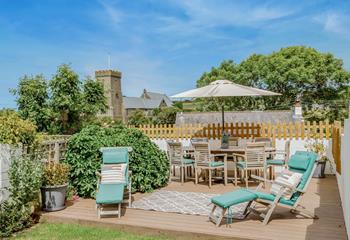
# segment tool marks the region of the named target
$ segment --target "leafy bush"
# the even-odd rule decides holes
[[[0,237],[4,237],[8,236],[13,232],[18,231],[30,225],[33,221],[32,215],[34,207],[38,202],[42,175],[42,166],[40,161],[27,157],[22,157],[13,160],[9,172],[10,185],[9,190],[10,194],[10,198],[6,201],[0,204]]]
[[[136,110],[132,111],[128,117],[128,124],[130,125],[137,126],[137,127],[141,125],[149,124],[150,122],[150,118],[147,116],[146,115],[144,111],[137,109],[139,110]]]
[[[54,186],[67,184],[68,180],[69,168],[67,164],[50,162],[51,163],[47,163],[44,165],[43,174],[43,186]]]
[[[130,164],[129,169],[133,172],[132,185],[133,191],[142,191],[140,192],[150,191],[156,188],[163,186],[167,183],[169,174],[169,163],[165,153],[158,148],[156,144],[152,143],[149,138],[140,131],[136,129],[128,129],[121,125],[116,125],[104,128],[96,125],[92,125],[85,128],[79,133],[72,136],[69,141],[65,161],[71,166],[70,177],[70,182],[76,189],[79,196],[88,197],[92,197],[95,195],[97,180],[95,172],[100,169],[102,155],[99,150],[101,147],[120,146],[131,146],[133,150],[130,155]]]
[[[15,145],[20,143],[30,145],[34,143],[36,139],[36,126],[31,122],[27,120],[23,120],[15,111],[9,110],[0,111],[0,143]]]

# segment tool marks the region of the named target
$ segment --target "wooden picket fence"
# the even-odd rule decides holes
[[[238,123],[226,123],[224,128],[226,132],[233,136],[244,138],[267,137],[274,139],[306,139],[310,138],[319,139],[329,139],[332,137],[333,125],[328,122],[311,122],[283,123],[271,124],[273,123],[245,123],[242,122]],[[218,123],[219,124],[195,124],[173,125],[168,125],[164,124],[158,125],[143,125],[136,127],[152,139],[189,139],[195,137],[205,137],[211,139],[220,139],[222,135],[222,125]],[[130,128],[134,128],[134,126],[129,126]]]
[[[332,128],[332,152],[333,158],[336,166],[336,170],[340,175],[341,173],[341,140],[342,132],[341,123],[339,122],[335,122]]]

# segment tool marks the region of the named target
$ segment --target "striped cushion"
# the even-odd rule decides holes
[[[275,182],[283,183],[284,184],[292,187],[296,187],[300,182],[302,177],[302,174],[294,172],[289,171],[284,169],[276,179]],[[275,195],[276,196],[283,187],[277,184],[278,183],[273,183],[270,190],[271,194]],[[292,196],[293,192],[291,189],[287,188],[285,188],[282,195],[286,200],[289,200]]]
[[[124,183],[126,182],[125,175],[127,164],[114,164],[112,165],[103,165],[102,168],[101,173],[102,177],[101,179],[101,183]]]

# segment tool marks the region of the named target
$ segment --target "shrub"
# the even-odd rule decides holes
[[[34,207],[38,202],[42,175],[42,166],[40,161],[27,157],[22,157],[13,160],[8,173],[10,182],[9,193],[10,191],[10,198],[6,201],[0,204],[0,237],[4,237],[8,236],[13,232],[18,231],[30,225],[33,221],[32,215]]]
[[[45,164],[43,170],[43,186],[54,186],[67,184],[68,180],[69,168],[67,164],[50,162]]]
[[[96,126],[92,125],[85,128],[79,133],[72,136],[69,141],[65,161],[69,164],[71,169],[70,174],[70,182],[77,191],[79,196],[88,197],[94,197],[96,189],[97,179],[95,172],[100,168],[102,162],[101,159],[102,155],[99,150],[101,147],[120,146],[131,146],[133,150],[130,155],[130,162],[129,169],[133,172],[132,185],[133,191],[142,191],[140,192],[150,191],[156,188],[163,186],[167,183],[169,174],[169,163],[165,153],[158,148],[156,144],[152,143],[149,138],[140,131],[136,129],[128,129],[121,125],[115,125],[111,127],[104,128],[100,126]]]
[[[0,113],[0,143],[15,145],[20,143],[30,145],[34,143],[36,139],[36,126],[31,122],[27,120],[23,120],[15,111],[9,110],[2,110]]]
[[[128,117],[128,124],[130,125],[137,126],[137,127],[141,125],[149,124],[150,122],[150,118],[146,116],[145,112],[141,110],[134,110],[133,113],[132,111]]]

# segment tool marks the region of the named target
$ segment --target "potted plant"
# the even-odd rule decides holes
[[[65,208],[65,201],[68,182],[69,167],[65,164],[61,163],[48,162],[50,163],[45,163],[43,170],[43,186],[41,187],[41,191],[43,207],[43,211],[56,211],[61,210]]]
[[[326,149],[322,141],[319,141],[317,140],[307,144],[308,151],[312,151],[318,154],[318,160],[316,168],[313,175],[314,178],[324,178],[325,176],[325,169],[327,161],[329,160],[327,156],[326,155]]]

